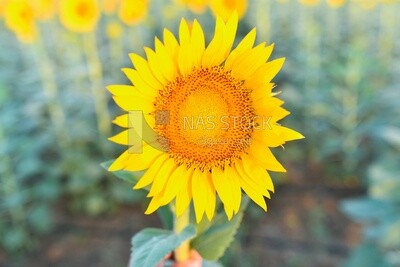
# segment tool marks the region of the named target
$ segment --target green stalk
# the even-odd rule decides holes
[[[186,261],[189,259],[190,249],[190,241],[188,240],[184,242],[175,250],[175,256],[176,262],[181,263]],[[184,213],[180,216],[179,217],[175,216],[175,222],[174,229],[176,234],[179,234],[183,229],[189,225],[190,221],[190,208],[188,207]]]
[[[58,143],[61,148],[67,148],[70,142],[70,138],[67,129],[65,116],[59,97],[58,87],[55,76],[54,71],[54,67],[51,62],[48,55],[41,36],[38,32],[37,40],[34,44],[35,51],[34,55],[36,63],[39,68],[39,73],[41,77],[42,83],[42,88],[47,101],[47,106],[51,121],[54,127]]]
[[[110,115],[108,111],[106,91],[104,88],[103,82],[102,65],[100,60],[96,42],[96,37],[94,32],[91,32],[83,36],[83,44],[88,65],[89,71],[89,77],[91,84],[91,88],[93,96],[98,127],[99,132],[104,136],[109,136],[111,133],[111,122]]]
[[[20,192],[18,183],[17,178],[14,172],[12,167],[13,165],[10,157],[5,153],[0,155],[0,160],[3,164],[4,168],[4,173],[0,176],[1,180],[0,179],[1,184],[0,189],[1,196],[5,198],[9,197]],[[17,206],[7,210],[10,212],[11,222],[14,226],[22,223],[24,223],[24,211],[22,205]],[[0,143],[4,143],[7,144],[2,128],[0,126]]]
[[[382,5],[380,12],[380,16],[379,39],[379,55],[384,63],[384,64],[389,65],[391,64],[395,40],[396,26],[396,10],[393,6],[389,5]]]
[[[269,43],[271,39],[271,28],[270,9],[271,1],[258,0],[256,3],[256,21],[258,34],[261,40],[265,40],[267,44],[268,43]]]

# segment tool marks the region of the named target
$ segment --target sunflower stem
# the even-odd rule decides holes
[[[53,125],[55,129],[56,136],[58,143],[61,148],[65,148],[69,146],[70,140],[69,134],[67,132],[68,127],[66,127],[66,117],[62,108],[59,98],[59,92],[57,83],[52,64],[45,48],[41,34],[38,31],[37,39],[35,43],[34,52],[35,61],[39,68],[39,72],[41,77],[43,89],[44,94],[47,100],[47,106],[50,118]]]
[[[175,222],[174,229],[176,234],[179,234],[183,229],[189,225],[190,221],[190,208],[188,207],[184,212],[182,215],[178,216],[175,217]],[[190,247],[190,241],[188,240],[182,243],[175,251],[175,256],[176,262],[181,263],[179,262],[184,262],[189,259]]]
[[[110,117],[107,106],[107,98],[105,90],[103,87],[103,82],[102,65],[100,60],[96,42],[96,37],[94,32],[90,32],[84,36],[83,41],[84,48],[87,60],[89,71],[89,78],[91,83],[91,87],[94,100],[95,110],[99,133],[105,136],[109,136],[111,134],[111,130]]]

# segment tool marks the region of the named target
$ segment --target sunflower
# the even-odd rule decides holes
[[[145,133],[145,127],[132,120],[128,114],[117,117],[113,123],[128,129],[109,139],[113,142],[129,146],[134,137],[141,134],[139,128],[143,128],[143,142],[139,153],[132,153],[129,148],[110,165],[109,171],[138,171],[148,169],[133,189],[139,189],[150,186],[148,197],[152,198],[145,213],[149,214],[176,199],[176,215],[180,216],[188,207],[192,199],[197,221],[201,220],[204,214],[211,220],[213,216],[218,195],[229,219],[239,211],[243,191],[263,209],[267,209],[264,197],[269,197],[274,188],[271,178],[266,170],[281,172],[286,172],[284,168],[272,154],[270,147],[282,146],[287,141],[304,138],[297,132],[276,123],[290,113],[282,107],[283,101],[279,100],[272,91],[274,85],[271,80],[281,68],[284,62],[284,57],[267,62],[274,46],[263,43],[255,46],[256,29],[251,30],[235,49],[231,50],[236,35],[238,16],[235,12],[225,24],[219,16],[216,20],[215,33],[212,40],[206,48],[202,26],[194,19],[191,29],[183,18],[179,28],[179,43],[171,32],[165,28],[163,42],[155,37],[155,50],[145,47],[146,59],[136,54],[129,55],[136,69],[122,69],[134,86],[122,85],[111,85],[107,87],[116,103],[126,111],[142,111],[147,124],[154,131],[153,135]],[[138,132],[132,134],[132,127],[136,124]]]
[[[319,4],[320,0],[299,0],[300,3],[307,6],[315,6]]]
[[[327,0],[328,5],[333,8],[338,8],[342,7],[345,3],[345,0]]]
[[[60,3],[60,20],[63,25],[69,30],[76,32],[84,33],[93,31],[96,26],[100,16],[100,10],[96,0],[62,0]]]
[[[35,39],[37,35],[37,31],[33,9],[29,1],[25,0],[11,0],[6,4],[5,11],[5,20],[6,26],[16,34],[17,38],[23,42],[28,43],[32,43]]]
[[[230,17],[233,12],[237,12],[240,19],[241,18],[245,15],[245,14],[247,10],[248,2],[247,0],[211,0],[210,5],[212,12],[217,16],[222,17],[225,22]]]
[[[117,9],[118,5],[120,1],[118,0],[102,0],[102,9],[104,12],[104,13],[109,15],[115,13],[115,12]]]
[[[54,0],[31,0],[32,5],[34,10],[35,16],[38,19],[44,21],[51,19],[55,14],[56,8],[56,4]]]
[[[131,26],[140,23],[146,16],[148,12],[148,0],[121,0],[121,2],[119,10],[119,17],[123,23],[124,22],[127,25]]]
[[[200,14],[200,13],[204,13],[209,4],[210,0],[180,0],[179,2],[186,5],[192,12]]]

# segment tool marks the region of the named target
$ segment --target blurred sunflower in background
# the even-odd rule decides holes
[[[45,21],[50,19],[53,18],[56,12],[56,2],[53,0],[31,0],[32,6],[34,11],[35,17],[39,20]]]
[[[330,7],[335,8],[339,8],[343,6],[345,4],[345,0],[327,0],[327,3]]]
[[[247,10],[248,5],[248,1],[246,0],[211,0],[210,5],[211,9],[215,16],[219,16],[220,17],[225,21],[229,18],[234,11],[236,11],[240,20],[245,14]]]
[[[115,13],[118,7],[120,0],[102,0],[102,9],[105,14],[109,15]]]
[[[11,0],[6,3],[4,14],[6,26],[12,31],[14,32],[19,40],[25,43],[32,43],[35,39],[37,35],[37,28],[35,20],[34,10],[30,2],[26,0]]]
[[[180,3],[184,4],[193,12],[199,14],[205,12],[205,11],[209,4],[210,0],[179,0]]]
[[[320,0],[297,0],[302,4],[308,6],[315,6],[319,4],[320,2]]]
[[[134,188],[140,189],[151,185],[149,195],[152,199],[145,214],[149,214],[176,199],[176,212],[179,217],[188,207],[192,199],[197,221],[201,220],[204,214],[211,220],[214,214],[217,193],[223,204],[225,211],[229,219],[239,211],[243,191],[256,203],[265,210],[267,209],[264,197],[269,197],[274,188],[271,178],[266,170],[285,172],[283,167],[272,154],[270,147],[282,146],[287,141],[304,138],[297,132],[276,123],[290,113],[281,107],[283,102],[274,96],[272,79],[281,68],[284,62],[283,58],[267,62],[274,46],[263,43],[255,46],[256,30],[254,29],[231,51],[236,34],[238,18],[236,12],[225,24],[221,17],[217,17],[214,37],[206,48],[202,26],[195,19],[190,30],[187,22],[182,18],[179,29],[179,44],[170,30],[164,29],[164,43],[155,38],[155,51],[145,47],[147,59],[135,54],[130,55],[135,69],[122,69],[134,86],[120,85],[112,85],[108,87],[116,103],[127,112],[137,110],[143,111],[145,119],[156,134],[154,138],[144,137],[142,153],[134,154],[129,149],[114,161],[108,170],[113,171],[123,170],[138,171],[148,169]],[[202,127],[187,128],[186,121],[194,118],[196,120],[213,118],[213,128]],[[124,145],[130,145],[130,135],[133,129],[128,129],[109,139],[113,142]],[[114,123],[122,127],[132,128],[129,113],[115,118]],[[160,122],[160,118],[166,118],[169,123]],[[239,124],[236,118],[246,119]]]
[[[60,3],[60,20],[64,27],[71,31],[76,32],[83,33],[90,32],[94,30],[100,17],[100,9],[98,4],[96,0],[62,0]]]
[[[148,12],[149,6],[148,0],[121,0],[121,1],[118,14],[121,21],[127,25],[131,26],[139,23],[144,20]]]

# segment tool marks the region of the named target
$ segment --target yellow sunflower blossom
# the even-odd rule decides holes
[[[9,1],[7,0],[0,0],[0,18],[3,16],[7,2]]]
[[[210,0],[180,0],[180,2],[184,4],[193,12],[199,14],[204,13],[209,4]]]
[[[130,26],[135,25],[139,23],[144,20],[144,19],[147,15],[149,6],[148,0],[121,0],[121,2],[119,10],[119,17],[122,22]]]
[[[270,148],[279,147],[292,140],[304,138],[301,134],[291,129],[281,126],[278,122],[290,113],[281,106],[284,102],[276,97],[273,91],[274,85],[271,81],[281,68],[284,62],[284,58],[268,61],[274,46],[263,43],[255,45],[256,29],[251,30],[232,51],[238,23],[238,16],[235,12],[225,24],[221,17],[217,17],[214,37],[206,47],[202,26],[195,19],[190,31],[187,21],[183,18],[180,24],[178,41],[169,30],[164,29],[163,42],[155,37],[155,49],[145,48],[146,58],[133,54],[129,54],[135,69],[126,68],[122,70],[134,85],[111,85],[107,87],[116,103],[129,113],[116,118],[113,122],[117,125],[128,129],[108,139],[116,143],[129,146],[128,150],[118,157],[109,168],[109,171],[138,171],[147,170],[133,189],[149,188],[150,203],[145,213],[149,214],[175,200],[177,217],[183,214],[192,200],[197,222],[201,220],[205,214],[210,221],[214,215],[217,195],[221,201],[229,219],[239,211],[243,191],[263,209],[267,210],[265,197],[270,198],[270,192],[274,192],[274,185],[267,171],[286,172],[284,168],[273,155]],[[142,112],[145,123],[135,120],[138,111]],[[140,142],[132,142],[138,138]]]
[[[121,37],[123,32],[123,30],[120,24],[116,22],[111,22],[107,24],[106,29],[106,33],[108,38],[113,39],[117,39]]]
[[[119,4],[120,0],[103,0],[102,3],[102,8],[104,12],[104,13],[109,15],[115,13]]]
[[[37,27],[35,21],[34,12],[32,7],[29,1],[25,0],[9,0],[5,8],[5,23],[8,28],[15,33],[18,39],[23,42],[28,43],[32,43],[35,39],[37,35]]]
[[[55,14],[56,10],[56,5],[55,0],[31,0],[32,5],[34,12],[36,18],[43,21],[51,19]]]
[[[299,0],[300,3],[307,6],[315,6],[319,4],[320,0]]]
[[[71,31],[76,32],[83,33],[90,32],[94,30],[98,22],[100,15],[100,9],[98,4],[96,0],[61,0],[60,5],[60,20],[64,27]]]
[[[357,0],[355,1],[362,9],[367,10],[371,10],[375,9],[378,5],[379,4],[377,0]]]
[[[332,8],[338,8],[342,7],[345,3],[345,0],[327,0],[327,4]]]
[[[248,1],[246,0],[211,0],[210,5],[211,9],[215,16],[221,17],[225,22],[230,17],[232,13],[236,11],[238,13],[239,19],[243,17],[245,14],[247,10],[248,5]]]

